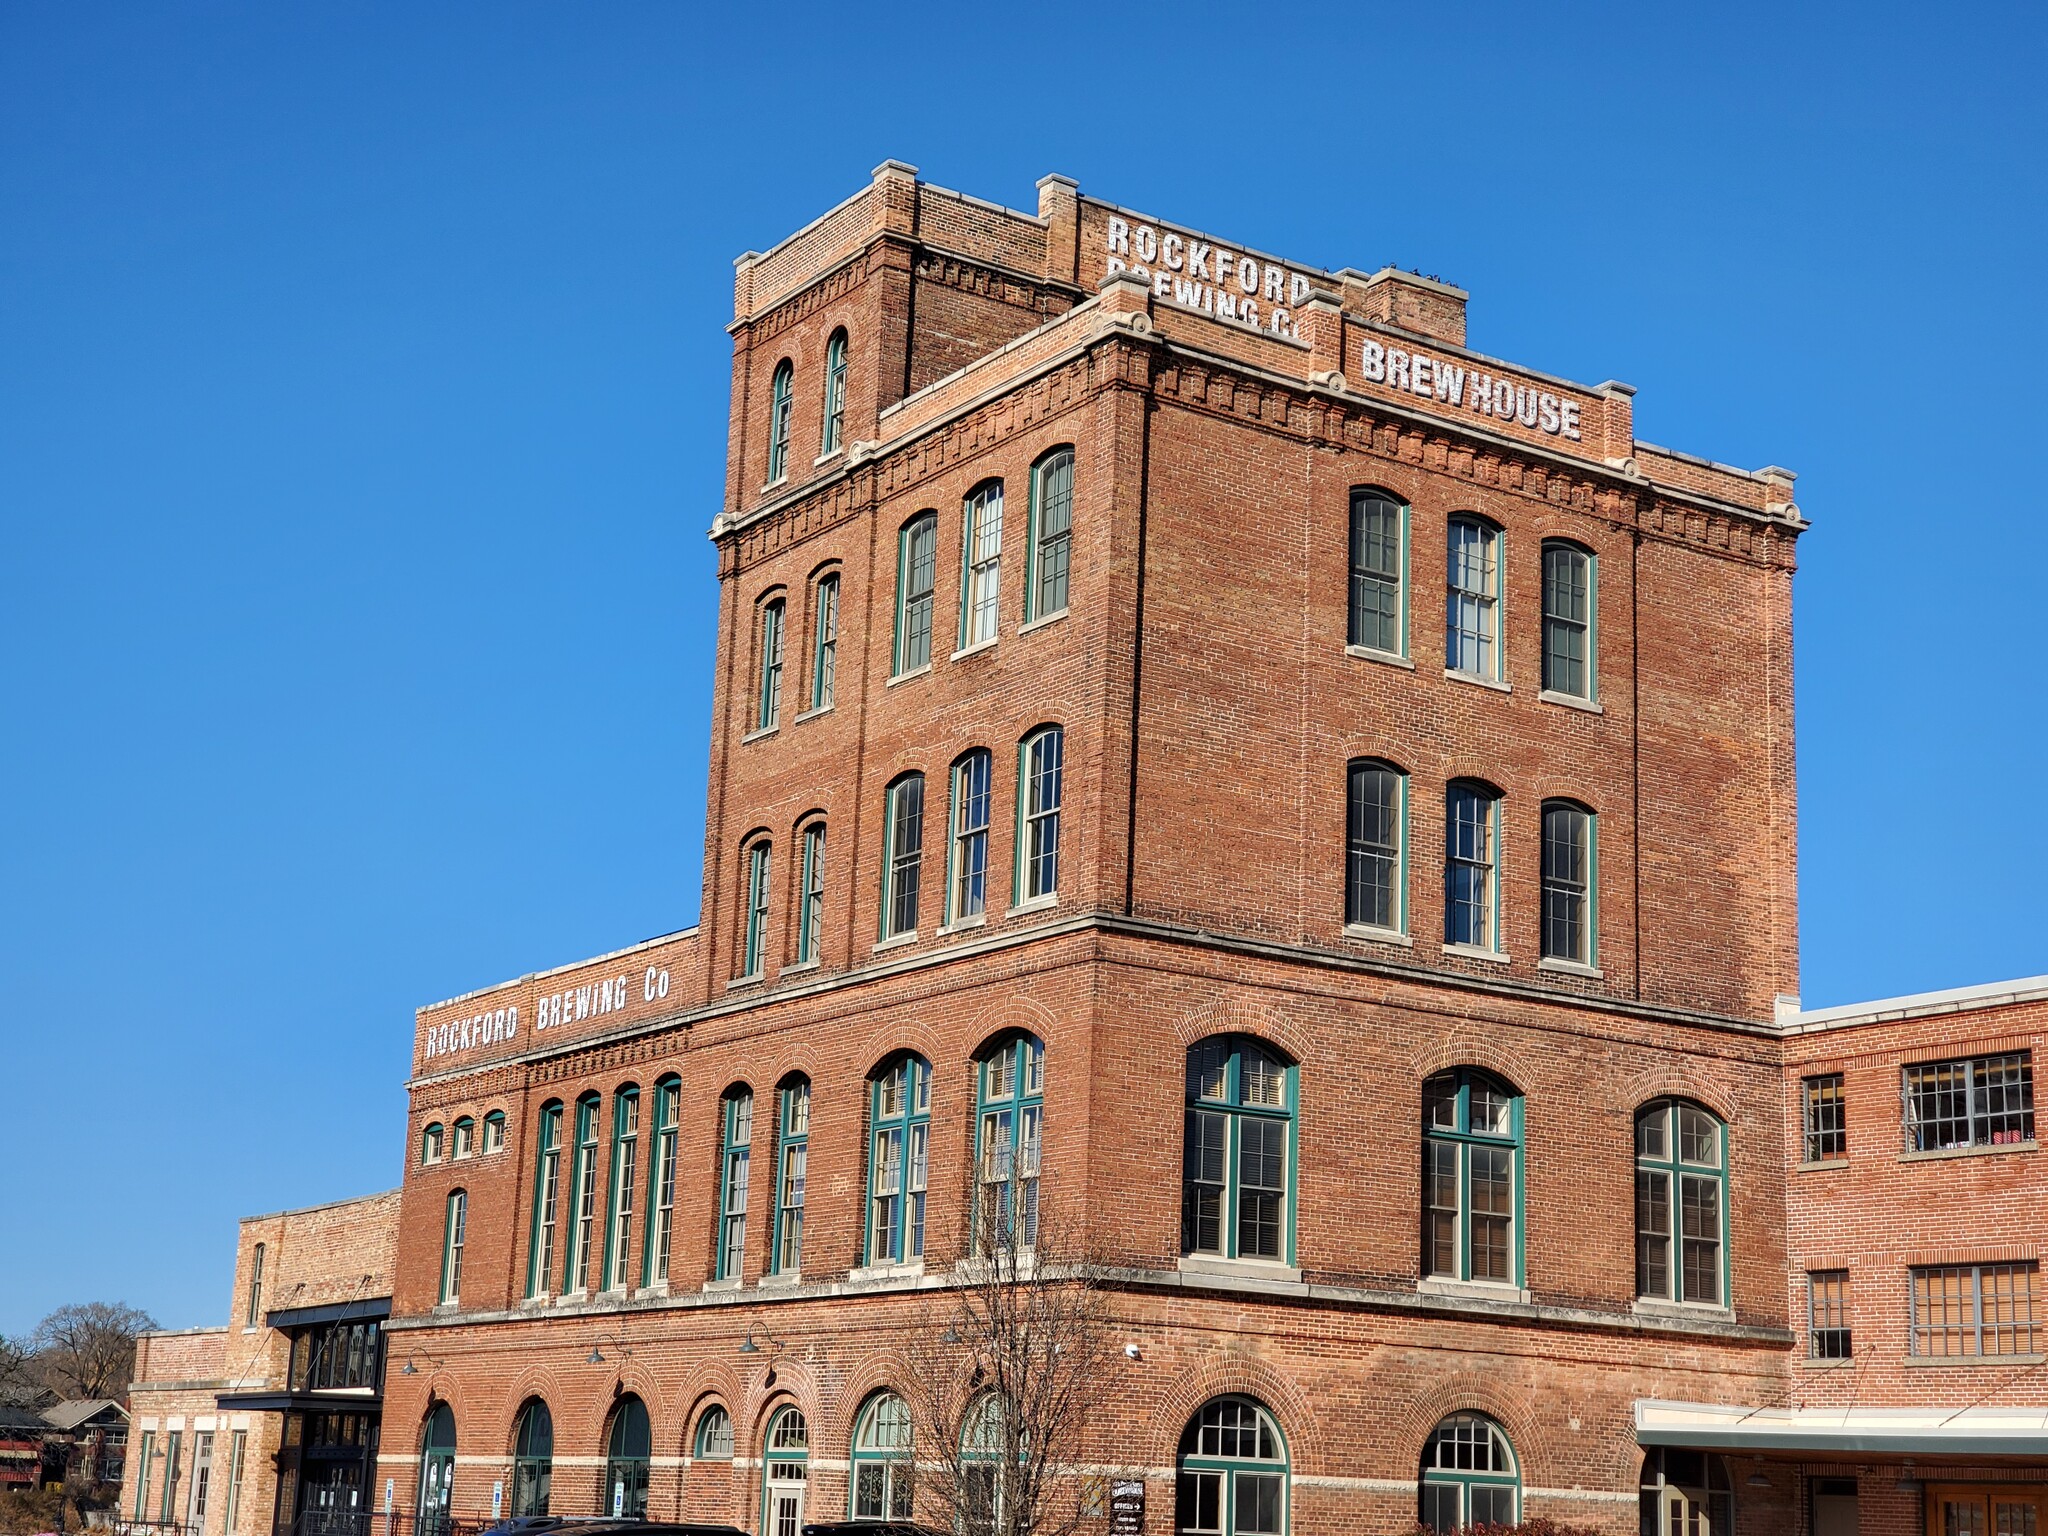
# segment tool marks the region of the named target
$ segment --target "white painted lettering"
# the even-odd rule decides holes
[[[1535,426],[1537,417],[1538,405],[1537,392],[1517,384],[1514,391],[1516,404],[1515,418],[1524,426]]]
[[[1297,308],[1305,302],[1311,292],[1311,281],[1306,275],[1297,273],[1291,277],[1289,285],[1289,302]]]
[[[1204,308],[1205,285],[1176,277],[1173,281],[1174,298],[1175,302],[1190,308]]]
[[[1581,407],[1578,402],[1564,401],[1561,406],[1562,435],[1573,441],[1581,441],[1580,416]]]
[[[1179,234],[1169,232],[1163,237],[1160,247],[1160,255],[1162,263],[1171,270],[1180,271],[1183,267],[1182,253],[1184,248]]]
[[[1259,294],[1260,280],[1260,266],[1256,261],[1248,258],[1240,258],[1237,265],[1237,278],[1240,289],[1244,294],[1255,297]]]
[[[1265,298],[1277,305],[1285,301],[1285,270],[1275,265],[1268,265],[1265,269]]]
[[[1150,225],[1138,225],[1134,237],[1136,255],[1148,265],[1157,259],[1158,251],[1156,232]]]
[[[1454,405],[1462,405],[1465,383],[1465,372],[1464,368],[1439,360],[1435,366],[1435,394],[1438,399]]]
[[[1214,253],[1215,265],[1215,281],[1220,284],[1232,277],[1234,257],[1228,252],[1219,249]]]
[[[1219,285],[1213,291],[1214,312],[1217,318],[1235,321],[1239,318],[1237,296]]]
[[[1168,295],[1172,281],[1172,275],[1163,269],[1153,274],[1152,283],[1153,295],[1163,298]]]
[[[1372,382],[1383,382],[1386,375],[1385,347],[1377,341],[1367,337],[1362,344],[1361,363],[1361,375],[1364,380]]]
[[[1434,359],[1419,353],[1413,356],[1411,362],[1412,375],[1410,388],[1414,394],[1426,397],[1433,396],[1434,386],[1431,374]]]
[[[1188,252],[1188,269],[1192,277],[1206,278],[1210,276],[1207,261],[1211,246],[1203,242],[1190,240]]]
[[[1398,390],[1405,390],[1409,388],[1409,371],[1410,355],[1403,349],[1389,347],[1387,354],[1387,384]]]
[[[1548,392],[1542,392],[1539,397],[1539,424],[1542,431],[1555,435],[1561,426],[1559,410],[1560,402],[1557,396]]]
[[[1120,217],[1112,216],[1108,219],[1107,242],[1107,249],[1109,253],[1120,255],[1129,255],[1129,228],[1126,220]],[[1120,270],[1120,265],[1111,270]]]

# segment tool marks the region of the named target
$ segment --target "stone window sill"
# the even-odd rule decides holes
[[[744,745],[776,735],[779,729],[779,722],[742,735],[741,745]]]
[[[1539,701],[1598,715],[1604,715],[1604,708],[1598,701],[1549,690],[1541,690],[1538,695]]]
[[[916,930],[890,936],[875,945],[874,952],[879,953],[915,943],[919,936]]]
[[[1230,1259],[1214,1255],[1190,1254],[1180,1257],[1178,1267],[1181,1273],[1198,1274],[1297,1283],[1301,1281],[1302,1271],[1297,1267],[1270,1260]]]
[[[1460,1280],[1443,1277],[1426,1277],[1418,1281],[1418,1295],[1527,1303],[1532,1299],[1529,1290],[1507,1282]]]
[[[839,446],[822,453],[813,460],[813,468],[822,466],[841,456],[844,451],[844,446]]]
[[[789,1288],[800,1284],[802,1279],[800,1271],[774,1272],[762,1275],[757,1283],[760,1288],[767,1289]]]
[[[1007,915],[1013,916],[1027,914],[1052,908],[1058,904],[1057,892],[1026,900],[1010,907]]]
[[[729,980],[726,985],[729,992],[761,986],[765,979],[764,974],[759,971]]]
[[[1470,945],[1447,943],[1442,946],[1444,954],[1485,961],[1491,963],[1504,965],[1509,963],[1511,958],[1507,952]]]
[[[1677,1303],[1650,1298],[1637,1298],[1630,1309],[1637,1316],[1671,1319],[1704,1318],[1733,1323],[1735,1314],[1731,1308],[1715,1304],[1697,1303]]]
[[[1413,937],[1397,930],[1359,924],[1346,924],[1343,930],[1346,937],[1377,943],[1413,948]]]
[[[2029,1354],[2002,1354],[1967,1356],[1931,1356],[1907,1354],[1900,1363],[1909,1368],[1932,1368],[1947,1367],[1986,1368],[2037,1366],[2048,1362],[2048,1354],[2033,1353]]]
[[[999,636],[993,636],[963,647],[950,654],[949,661],[957,661],[994,648],[998,644]]]
[[[1502,693],[1512,693],[1512,685],[1505,681],[1447,667],[1444,671],[1444,678]]]
[[[1813,1172],[1834,1169],[1847,1169],[1850,1165],[1850,1160],[1846,1156],[1835,1158],[1804,1162],[1795,1165],[1795,1172]]]
[[[1538,970],[1570,975],[1603,981],[1605,973],[1599,967],[1554,957],[1543,957],[1538,960]]]
[[[1410,671],[1415,671],[1415,664],[1412,659],[1398,654],[1381,650],[1377,648],[1357,645],[1347,645],[1344,652],[1348,657],[1370,661]]]
[[[833,704],[829,702],[814,709],[800,713],[793,717],[792,724],[800,724],[833,712]]]
[[[1941,1148],[1915,1152],[1902,1152],[1899,1157],[1899,1162],[1920,1162],[2037,1151],[2040,1143],[2033,1140],[2028,1141]]]
[[[702,1289],[708,1293],[738,1291],[744,1286],[743,1278],[735,1277],[727,1279],[717,1279],[706,1281]]]
[[[922,1260],[906,1264],[887,1263],[856,1267],[850,1270],[847,1277],[850,1282],[864,1282],[897,1279],[917,1279],[923,1275],[924,1267]]]
[[[944,936],[980,928],[986,925],[986,913],[978,913],[955,921],[935,929],[935,936]]]
[[[1021,636],[1049,626],[1064,620],[1068,617],[1069,609],[1064,608],[1038,617],[1020,626],[1016,633]]]
[[[813,959],[784,966],[781,971],[781,975],[786,976],[815,971],[820,968],[820,960]]]
[[[885,683],[885,687],[893,687],[911,680],[928,675],[932,669],[932,665],[929,661],[917,667],[891,676]]]

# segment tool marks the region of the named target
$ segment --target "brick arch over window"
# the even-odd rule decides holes
[[[1550,1438],[1526,1407],[1536,1396],[1534,1380],[1522,1383],[1501,1382],[1485,1390],[1464,1381],[1445,1381],[1415,1394],[1399,1415],[1391,1415],[1394,1439],[1393,1452],[1408,1470],[1400,1476],[1414,1477],[1428,1438],[1444,1420],[1459,1413],[1475,1413],[1493,1419],[1505,1433],[1514,1452],[1523,1488],[1549,1486],[1556,1459]]]
[[[843,1456],[851,1441],[860,1413],[878,1393],[892,1393],[910,1402],[912,1394],[905,1384],[915,1379],[906,1358],[900,1351],[890,1350],[869,1355],[856,1367],[848,1372],[836,1389],[826,1426],[812,1420],[812,1435],[814,1448],[819,1444],[821,1435],[829,1435],[830,1454]]]
[[[1529,1061],[1504,1045],[1499,1038],[1482,1033],[1477,1029],[1461,1024],[1441,1036],[1426,1038],[1411,1055],[1417,1085],[1437,1073],[1462,1067],[1478,1069],[1496,1078],[1519,1094],[1526,1093],[1521,1081],[1529,1068]]]
[[[819,1388],[808,1370],[794,1365],[786,1369],[778,1364],[774,1386],[764,1386],[767,1367],[761,1367],[763,1381],[750,1384],[744,1397],[726,1404],[735,1424],[735,1457],[761,1461],[770,1423],[781,1408],[794,1407],[804,1418],[810,1456],[817,1457],[825,1443],[820,1434]]]
[[[1175,1035],[1184,1049],[1215,1035],[1242,1034],[1275,1045],[1295,1063],[1306,1063],[1314,1058],[1314,1046],[1302,1029],[1291,1019],[1273,1009],[1241,996],[1228,996],[1180,1016],[1175,1025]],[[1178,1447],[1178,1429],[1173,1446]]]
[[[767,1086],[762,1091],[770,1095],[797,1078],[812,1079],[815,1052],[796,1044],[784,1043],[779,1045],[774,1055],[755,1058],[755,1062],[761,1069],[755,1080]],[[761,1106],[757,1104],[757,1114],[761,1113]]]
[[[1248,1355],[1231,1354],[1180,1374],[1168,1384],[1153,1413],[1145,1459],[1148,1466],[1177,1466],[1181,1439],[1188,1425],[1204,1404],[1219,1396],[1238,1395],[1256,1399],[1272,1413],[1288,1449],[1288,1464],[1293,1475],[1326,1471],[1322,1438],[1315,1410],[1294,1381]]]
[[[1723,1124],[1732,1127],[1738,1119],[1733,1102],[1725,1086],[1706,1077],[1693,1062],[1686,1060],[1659,1060],[1625,1081],[1619,1091],[1624,1101],[1617,1107],[1631,1118],[1649,1103],[1660,1098],[1691,1100],[1712,1112]]]
[[[514,1454],[521,1416],[529,1402],[539,1399],[548,1409],[558,1443],[564,1421],[562,1406],[575,1396],[565,1388],[551,1367],[535,1364],[515,1378],[501,1401],[494,1430],[506,1456]]]
[[[937,1033],[923,1023],[899,1022],[884,1025],[874,1030],[853,1054],[854,1059],[865,1062],[864,1078],[870,1080],[900,1056],[913,1054],[936,1066],[946,1056]]]
[[[475,1430],[468,1417],[470,1405],[465,1396],[462,1379],[445,1366],[419,1367],[428,1372],[424,1383],[426,1395],[412,1430],[415,1452],[424,1433],[427,1420],[436,1405],[446,1403],[455,1417],[458,1451],[467,1425],[472,1434]],[[404,1449],[394,1444],[393,1451]]]
[[[667,1402],[673,1431],[672,1440],[678,1447],[678,1454],[687,1457],[695,1456],[695,1438],[701,1416],[714,1405],[725,1411],[737,1427],[742,1421],[740,1406],[745,1402],[745,1391],[738,1373],[724,1359],[710,1359],[700,1363]],[[736,1444],[735,1457],[745,1454]]]
[[[977,1042],[963,1058],[963,1062],[979,1062],[1004,1036],[1029,1035],[1043,1042],[1048,1040],[1057,1022],[1057,1016],[1048,1008],[1030,999],[1010,998],[997,1001],[984,1008],[975,1018],[968,1034]]]

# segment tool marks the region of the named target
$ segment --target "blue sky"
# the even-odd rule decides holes
[[[773,243],[900,157],[935,182],[1026,208],[1041,174],[1313,265],[1417,267],[1470,288],[1473,345],[1572,378],[1636,383],[1639,436],[1736,464],[1792,466],[1809,517],[1797,589],[1805,997],[1810,1005],[2048,971],[2043,822],[2025,787],[2044,749],[2041,603],[2025,553],[2039,495],[2021,457],[2044,408],[2044,19],[2039,7],[1340,6],[1299,21],[1258,6],[959,6],[877,21],[874,9],[620,4],[79,5],[16,0],[0,11],[0,657],[8,727],[0,768],[0,998],[11,1192],[0,1247],[0,1332],[20,1332],[64,1300],[124,1298],[178,1327],[224,1319],[234,1218],[395,1185],[414,1005],[689,924],[698,902],[715,578],[705,532],[722,492],[732,256]]]

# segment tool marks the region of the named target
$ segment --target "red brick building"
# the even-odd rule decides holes
[[[855,1438],[899,1380],[908,1319],[973,1249],[975,1211],[1048,1212],[1124,1279],[1112,1302],[1129,1344],[1098,1456],[1148,1489],[1143,1530],[1318,1536],[1531,1514],[1620,1531],[2037,1531],[2048,1466],[2035,1273],[2047,1185],[2032,1131],[2031,1056],[2048,1014],[2031,994],[1802,1015],[1798,1009],[1790,586],[1802,519],[1786,470],[1743,471],[1636,440],[1629,386],[1571,384],[1468,348],[1465,292],[1419,275],[1314,269],[1098,201],[1049,176],[1030,215],[929,186],[893,162],[852,198],[737,271],[726,501],[711,527],[722,591],[700,927],[420,1010],[392,1309],[378,1486],[408,1516],[642,1509],[770,1529],[871,1511]]]

